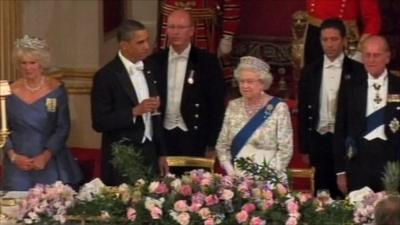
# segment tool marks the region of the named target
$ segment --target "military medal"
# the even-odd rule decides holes
[[[186,81],[190,84],[193,84],[194,82],[194,71],[192,70],[191,69],[188,80]]]
[[[46,103],[47,111],[50,112],[54,112],[56,111],[57,103],[57,99],[55,98],[46,98]]]
[[[392,119],[392,120],[389,125],[390,130],[394,133],[395,133],[399,130],[400,126],[400,123],[398,119],[396,118]]]
[[[380,91],[381,85],[379,84],[375,83],[371,86],[377,91],[374,99],[372,100],[377,104],[381,104],[379,103],[383,100],[382,99],[379,94],[379,89]]]

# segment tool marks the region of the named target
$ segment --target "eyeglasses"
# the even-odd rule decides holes
[[[189,25],[167,25],[167,29],[174,30],[172,29],[182,30],[192,27]]]

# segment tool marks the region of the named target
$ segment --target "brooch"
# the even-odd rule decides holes
[[[400,126],[400,123],[398,119],[397,118],[393,118],[389,125],[390,130],[394,133],[395,133],[399,130]]]
[[[192,70],[191,69],[188,80],[186,81],[190,84],[193,84],[194,82],[194,71]]]
[[[55,98],[46,98],[46,103],[47,111],[50,112],[54,112],[56,111],[57,103],[57,99]]]

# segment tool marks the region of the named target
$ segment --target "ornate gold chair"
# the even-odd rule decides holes
[[[309,168],[290,168],[288,169],[289,177],[289,181],[290,189],[294,191],[304,192],[308,192],[312,194],[314,194],[315,188],[315,183],[314,179],[315,173],[315,168],[313,167]],[[309,184],[309,189],[300,189],[293,187],[295,186],[294,184],[297,179],[304,179],[308,180]]]
[[[179,156],[168,156],[166,158],[168,166],[173,167],[197,167],[209,169],[209,170],[213,174],[214,170],[215,159],[214,159],[199,157]]]

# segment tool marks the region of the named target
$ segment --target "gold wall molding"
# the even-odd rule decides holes
[[[57,70],[50,72],[49,75],[58,79],[62,80],[65,84],[69,94],[84,95],[90,94],[90,93],[92,86],[92,82],[95,72],[96,74],[97,69],[91,68],[61,68]]]
[[[16,68],[13,63],[12,56],[12,52],[14,45],[15,40],[20,36],[21,32],[21,16],[22,12],[21,7],[21,1],[11,0],[2,0],[0,3],[0,79],[12,81],[17,79]]]

